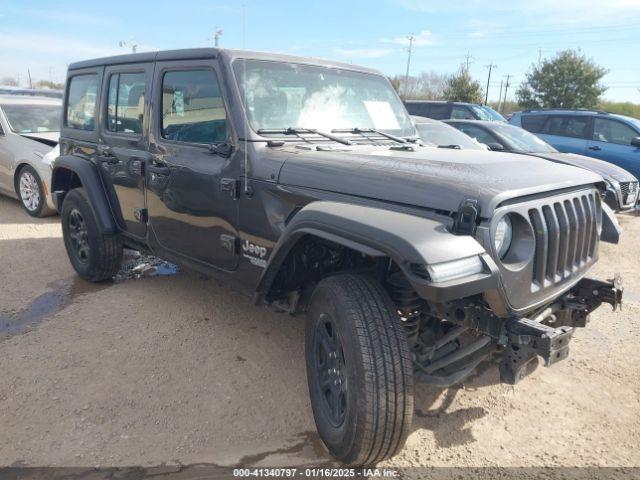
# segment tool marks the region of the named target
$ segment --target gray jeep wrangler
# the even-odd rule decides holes
[[[53,168],[52,191],[61,215],[65,246],[74,269],[85,279],[98,282],[112,278],[121,265],[123,246],[146,251],[209,275],[219,275],[253,295],[258,304],[269,304],[293,314],[306,313],[306,362],[311,403],[319,435],[335,458],[353,465],[370,465],[393,455],[401,448],[411,428],[414,381],[445,387],[461,381],[492,353],[501,356],[500,372],[503,382],[516,383],[541,359],[548,366],[566,357],[574,327],[585,327],[589,313],[605,302],[615,307],[622,301],[620,283],[587,279],[585,275],[598,258],[599,241],[618,242],[617,220],[600,199],[606,188],[601,177],[586,170],[510,154],[436,148],[422,145],[401,101],[385,77],[365,68],[312,59],[232,50],[196,49],[135,54],[75,63],[68,70],[59,156]]]

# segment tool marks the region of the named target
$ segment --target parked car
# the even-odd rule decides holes
[[[574,153],[600,159],[618,165],[633,174],[636,178],[640,178],[640,120],[630,117],[598,111],[574,110],[527,110],[523,112],[516,112],[509,122],[514,125],[519,126],[539,136],[557,149],[562,152]]]
[[[387,78],[375,70],[316,59],[234,50],[196,49],[134,54],[80,62],[69,66],[59,156],[54,162],[52,188],[60,212],[65,248],[76,273],[90,281],[107,281],[119,270],[125,245],[221,278],[253,295],[256,302],[306,316],[305,346],[308,384],[314,418],[321,439],[336,458],[353,465],[372,465],[398,452],[411,430],[414,380],[442,387],[461,381],[492,353],[502,355],[501,379],[514,384],[534,368],[540,355],[548,366],[566,357],[574,327],[585,326],[587,314],[605,302],[617,306],[623,297],[620,283],[586,278],[597,259],[600,240],[617,243],[620,231],[613,214],[599,203],[604,186],[601,177],[584,169],[503,153],[441,149],[421,145],[407,112]],[[545,233],[568,214],[573,221],[551,238]]]
[[[489,122],[462,120],[450,120],[446,122],[478,141],[487,145],[491,150],[509,152],[537,156],[552,161],[572,165],[590,170],[602,176],[607,183],[607,192],[604,198],[606,203],[615,211],[622,211],[635,208],[639,196],[638,180],[629,172],[615,165],[602,161],[581,155],[560,152],[540,138],[521,128],[512,125]]]
[[[51,163],[43,157],[58,143],[61,113],[61,100],[45,97],[13,95],[0,95],[0,192],[14,198],[18,198],[29,215],[39,217],[55,213],[55,208],[49,190],[51,175]]]
[[[430,118],[437,120],[456,119],[472,119],[492,121],[506,122],[506,119],[499,113],[487,105],[483,105],[459,102],[434,101],[418,100],[405,100],[404,104],[410,114]]]
[[[422,141],[426,144],[442,148],[481,150],[485,150],[489,149],[485,145],[478,142],[457,130],[457,129],[440,121],[418,116],[410,116]]]

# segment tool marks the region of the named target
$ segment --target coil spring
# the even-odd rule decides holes
[[[424,306],[424,302],[418,295],[406,279],[403,273],[399,271],[388,276],[387,281],[390,295],[398,309],[404,327],[408,338],[412,343],[417,338],[419,331],[421,311]]]

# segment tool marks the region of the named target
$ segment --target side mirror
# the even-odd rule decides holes
[[[489,143],[487,145],[491,151],[496,151],[500,152],[505,150],[503,145],[502,145],[498,143]]]
[[[632,139],[630,145],[635,147],[640,148],[640,137],[636,137]]]

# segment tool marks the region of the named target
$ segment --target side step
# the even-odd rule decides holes
[[[550,366],[566,358],[569,353],[569,344],[575,328],[566,326],[555,328],[550,327],[526,318],[510,320],[505,326],[509,341],[500,366],[501,381],[510,384],[516,384],[536,368],[539,355],[544,361],[546,366]]]

